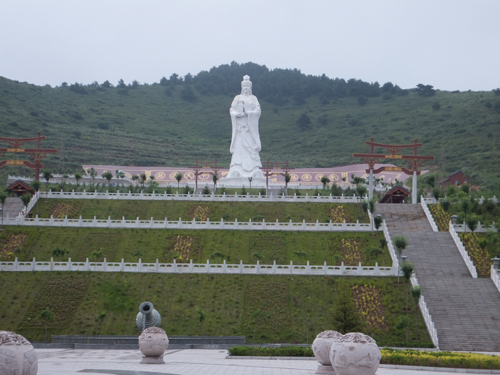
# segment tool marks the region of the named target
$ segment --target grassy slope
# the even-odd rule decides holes
[[[42,197],[39,204],[39,208],[35,207],[32,212],[40,217],[57,217],[57,213],[70,212],[72,219],[81,216],[85,218],[91,218],[95,216],[100,219],[110,217],[114,220],[124,217],[128,220],[139,218],[161,220],[167,217],[171,220],[183,219],[188,220],[195,218],[203,221],[202,217],[205,213],[211,221],[219,221],[223,218],[232,221],[236,219],[241,222],[250,220],[261,222],[264,218],[267,222],[276,221],[303,221],[310,222],[335,220],[333,212],[340,205],[345,213],[344,218],[349,223],[358,221],[368,223],[368,217],[358,204],[293,203],[263,203],[253,202],[249,203],[223,202],[152,201],[104,200],[83,200],[51,199],[46,202]]]
[[[123,258],[127,261],[136,261],[141,257],[143,262],[155,262],[157,258],[161,262],[171,262],[172,252],[181,253],[175,246],[178,237],[192,237],[193,244],[185,260],[193,259],[195,263],[204,262],[217,252],[224,254],[230,258],[231,263],[239,263],[240,259],[245,263],[256,263],[254,253],[260,253],[263,257],[261,263],[271,264],[275,259],[279,265],[292,262],[304,264],[308,260],[313,264],[322,264],[326,261],[330,264],[339,264],[341,258],[335,258],[334,255],[342,255],[341,246],[341,239],[359,241],[359,248],[362,252],[362,263],[367,265],[382,264],[384,260],[386,265],[390,265],[390,257],[386,249],[384,256],[373,257],[365,250],[369,247],[378,245],[377,236],[373,237],[368,233],[336,233],[253,231],[228,231],[218,230],[206,231],[143,229],[50,228],[6,227],[5,231],[0,233],[0,246],[7,244],[12,234],[24,234],[26,238],[19,251],[10,250],[10,255],[2,253],[1,260],[12,259],[17,256],[21,260],[29,260],[35,257],[40,261],[48,261],[53,255],[53,251],[58,248],[68,252],[54,259],[61,260],[70,257],[75,261],[84,261],[88,258],[102,261],[104,257],[111,262],[118,262]],[[357,265],[356,257],[344,255],[346,264]],[[305,257],[297,256],[296,252],[306,252]]]
[[[64,88],[39,87],[0,78],[0,125],[3,137],[32,136],[36,130],[49,137],[43,146],[60,148],[59,154],[47,158],[48,167],[74,170],[83,163],[188,166],[195,160],[218,160],[229,164],[230,123],[228,113],[231,96],[198,96],[199,100],[194,104],[183,101],[178,94],[179,88],[170,96],[165,95],[165,87],[158,85],[144,86],[128,91],[128,95],[120,95],[115,88],[84,95],[76,94]],[[461,168],[477,177],[475,182],[491,183],[496,176],[495,167],[500,160],[500,150],[497,146],[500,134],[500,113],[484,105],[488,102],[496,103],[500,98],[491,92],[466,92],[454,93],[438,91],[435,97],[424,98],[411,93],[407,96],[394,96],[389,101],[379,97],[369,99],[368,104],[360,106],[355,98],[343,98],[324,105],[314,98],[299,106],[288,104],[278,106],[262,101],[263,112],[260,123],[260,131],[263,145],[261,155],[262,160],[281,161],[288,159],[296,167],[322,167],[353,163],[352,153],[368,151],[364,143],[373,135],[376,141],[390,143],[411,143],[415,137],[425,145],[420,153],[436,156],[436,165],[448,172]],[[311,130],[301,131],[296,122],[301,113],[307,113],[312,121]],[[2,169],[2,174],[29,171],[11,167]],[[326,116],[328,124],[322,126],[318,120],[319,116]],[[432,110],[432,104],[437,101],[441,104],[440,110]],[[254,90],[258,97],[258,83],[254,82]]]
[[[338,288],[358,286],[368,284],[378,286],[384,311],[377,316],[388,325],[385,330],[367,329],[380,345],[403,345],[404,333],[394,328],[397,320],[404,312],[404,285],[396,286],[394,278],[358,278],[261,276],[225,275],[219,276],[197,275],[47,273],[32,273],[0,273],[0,282],[4,287],[0,289],[0,320],[3,328],[11,329],[35,341],[44,339],[43,323],[35,318],[40,310],[48,308],[55,313],[56,321],[49,323],[49,334],[94,334],[96,329],[95,317],[104,310],[107,314],[99,328],[99,334],[117,334],[136,335],[135,319],[140,301],[149,300],[162,315],[162,326],[169,335],[246,335],[248,342],[252,342],[255,325],[253,314],[259,309],[265,311],[265,317],[257,326],[256,342],[311,342],[318,332],[331,328],[331,312],[336,299]],[[430,342],[422,320],[419,315],[419,336],[424,343]],[[198,322],[197,307],[206,313],[205,328]],[[413,325],[409,332],[411,343],[414,336]],[[410,306],[413,311],[414,305],[410,300]]]

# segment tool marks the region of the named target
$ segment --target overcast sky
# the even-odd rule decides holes
[[[194,74],[222,64],[252,62],[272,68],[296,68],[308,74],[384,83],[389,81],[404,88],[414,88],[418,83],[429,84],[440,90],[490,90],[500,86],[500,0],[358,0],[178,0],[0,0],[0,76],[41,85],[79,82],[86,84],[108,80],[115,85],[120,78],[129,84],[133,79],[143,83],[157,82],[164,76]]]

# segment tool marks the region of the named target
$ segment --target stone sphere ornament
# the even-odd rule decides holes
[[[349,333],[344,335],[333,343],[330,350],[330,360],[333,367],[337,374],[342,375],[374,375],[379,367],[381,357],[381,353],[374,339],[369,336],[362,333]]]
[[[336,331],[332,330],[328,330],[322,332],[318,334],[312,345],[312,349],[317,361],[320,363],[316,372],[316,374],[336,374],[331,364],[329,356],[331,347],[333,342],[344,336],[342,334]]]
[[[38,360],[34,349],[30,342],[22,336],[10,331],[0,331],[0,375],[36,375],[38,371]]]
[[[152,364],[164,364],[163,356],[165,351],[168,347],[169,341],[165,331],[158,327],[151,327],[144,330],[139,337],[139,348],[143,355],[141,363]]]

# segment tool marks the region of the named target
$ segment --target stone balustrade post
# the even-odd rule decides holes
[[[273,263],[272,273],[275,274],[277,273],[276,260],[274,260]]]
[[[103,265],[103,272],[107,272],[107,262],[106,258],[104,258]]]
[[[310,268],[309,261],[307,261],[306,268],[306,275],[310,275]]]
[[[68,262],[67,269],[68,271],[72,271],[72,262],[71,258],[68,258]]]
[[[290,274],[293,274],[293,261],[290,261]]]
[[[210,273],[210,266],[209,259],[207,259],[206,270],[207,273]]]
[[[343,260],[341,263],[341,267],[340,272],[341,270],[341,274],[342,276],[345,272],[345,268]]]
[[[86,258],[85,266],[84,267],[84,271],[90,271],[90,269],[89,258]]]
[[[19,258],[15,257],[14,266],[14,270],[17,271],[18,269],[18,259]]]
[[[138,261],[137,270],[138,272],[142,272],[142,260],[140,257]],[[175,264],[175,259],[174,262]],[[142,194],[142,191],[141,192]]]
[[[156,259],[155,268],[155,272],[158,273],[159,271],[159,261],[160,260]]]
[[[242,274],[243,272],[243,262],[244,261],[240,260],[239,269],[239,273]]]
[[[194,260],[190,259],[189,269],[192,274],[194,269],[193,261]]]
[[[326,275],[327,275],[327,269],[328,271],[327,263],[328,262],[324,261],[323,272],[324,270],[323,274]]]
[[[124,272],[125,268],[125,265],[124,258],[121,259],[120,270],[122,272]]]
[[[259,260],[257,260],[256,271],[257,274],[260,274],[260,265]]]
[[[139,218],[138,216],[136,219],[136,226],[138,229],[140,225]]]

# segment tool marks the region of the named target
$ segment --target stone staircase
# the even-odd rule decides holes
[[[391,237],[400,234],[407,237],[409,244],[403,254],[408,256],[408,260],[415,264],[415,271],[431,315],[438,333],[440,350],[469,351],[500,351],[500,293],[489,278],[473,279],[470,274],[449,232],[433,232],[420,205],[394,204],[378,204],[375,213],[380,213],[386,221]]]

